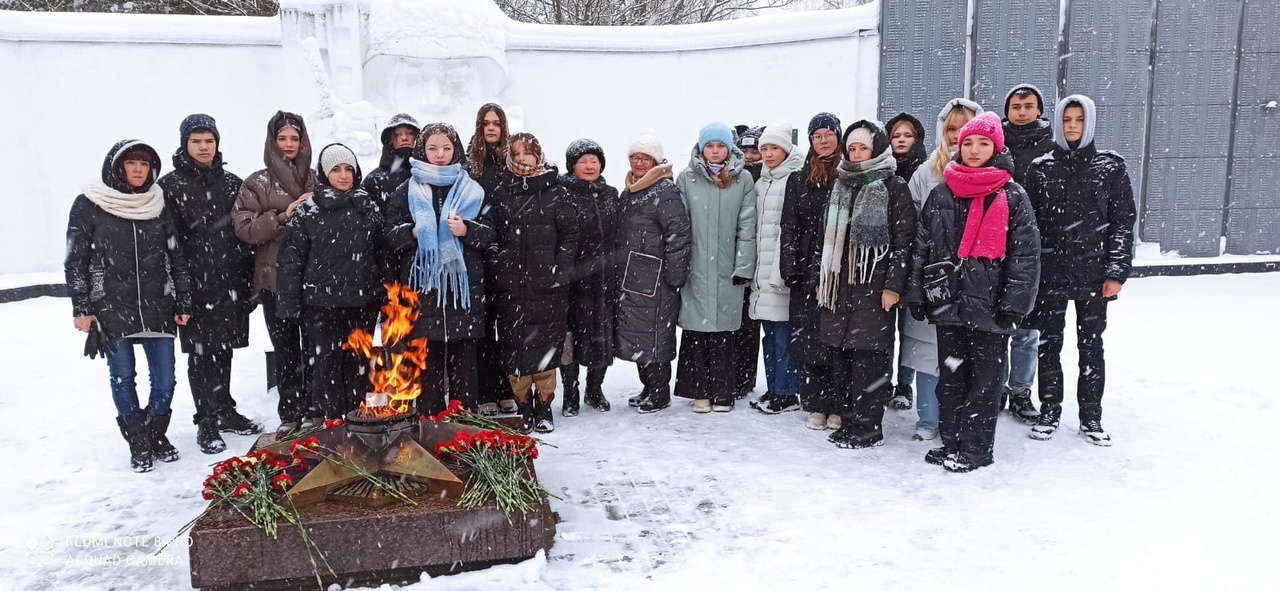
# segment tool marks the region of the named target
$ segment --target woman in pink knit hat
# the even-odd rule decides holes
[[[973,118],[959,132],[959,153],[945,168],[944,181],[933,189],[920,215],[908,287],[908,300],[913,317],[938,326],[940,433],[943,446],[927,453],[925,460],[953,472],[966,472],[992,464],[995,427],[1010,333],[1032,309],[1038,287],[1040,239],[1031,204],[1022,187],[1012,180],[1013,161],[1005,147],[1000,119],[990,112]]]

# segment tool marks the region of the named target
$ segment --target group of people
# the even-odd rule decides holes
[[[767,414],[804,409],[811,429],[831,429],[830,442],[851,450],[882,445],[884,408],[918,409],[916,440],[942,439],[925,460],[962,473],[991,464],[997,415],[1003,407],[1031,426],[1032,439],[1052,438],[1061,420],[1065,310],[1075,301],[1080,355],[1080,433],[1095,444],[1111,442],[1100,424],[1106,303],[1118,295],[1130,269],[1135,205],[1122,157],[1094,148],[1095,107],[1078,94],[1060,100],[1049,122],[1039,89],[1025,84],[1008,93],[1004,121],[965,98],[950,101],[939,114],[931,154],[922,122],[905,112],[887,124],[863,119],[845,127],[832,113],[819,113],[807,123],[808,153],[798,147],[789,121],[757,128],[710,123],[701,129],[685,168],[676,174],[656,133],[646,130],[628,147],[628,169],[619,190],[604,181],[605,153],[598,143],[583,138],[568,145],[563,175],[531,133],[510,134],[504,110],[492,102],[481,107],[468,145],[452,126],[395,115],[382,130],[383,153],[377,169],[365,177],[352,149],[329,143],[314,160],[304,118],[281,110],[267,122],[263,168],[242,181],[223,167],[214,119],[195,114],[182,121],[173,171],[161,177],[157,151],[136,140],[121,141],[105,158],[100,181],[87,186],[72,206],[65,268],[78,329],[90,333],[85,353],[106,355],[120,428],[138,472],[179,456],[166,436],[174,387],[174,333],[186,353],[200,447],[207,454],[226,449],[219,432],[259,433],[262,426],[238,413],[229,387],[232,349],[247,346],[248,314],[261,303],[275,355],[280,437],[346,415],[368,391],[367,364],[342,346],[352,330],[373,330],[388,283],[397,282],[421,294],[413,336],[428,339],[428,359],[416,411],[435,414],[453,400],[481,414],[518,413],[526,431],[551,432],[558,377],[563,381],[561,415],[611,410],[601,384],[614,359],[635,363],[643,389],[627,401],[642,414],[668,409],[673,396],[690,399],[695,413],[728,412],[754,389],[759,349],[763,349],[767,389],[751,406]],[[147,354],[152,389],[147,408],[140,407],[134,381],[134,344]],[[1038,364],[1039,410],[1030,395]]]

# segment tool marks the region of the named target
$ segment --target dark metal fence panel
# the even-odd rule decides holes
[[[1045,98],[1046,116],[1052,111],[1057,94],[1058,81],[1060,0],[1023,0],[1014,11],[1005,0],[975,0],[974,53],[971,99],[1002,116],[1006,93],[1017,84],[1030,83],[1040,88]]]
[[[927,122],[933,120],[935,114],[947,100],[957,96],[966,96],[964,88],[967,38],[967,0],[922,0],[907,2],[881,1],[881,57],[879,119],[884,121],[900,112],[908,112]],[[932,127],[926,131],[932,136]]]
[[[1083,94],[1093,99],[1097,106],[1098,117],[1094,144],[1100,149],[1114,150],[1125,158],[1136,196],[1140,201],[1143,173],[1143,158],[1147,132],[1147,112],[1150,90],[1150,53],[1152,21],[1151,0],[1069,0],[1066,35],[1066,53],[1063,58],[1064,95]]]
[[[1163,250],[1176,250],[1185,256],[1214,256],[1219,255],[1227,180],[1227,163],[1235,87],[1236,50],[1243,0],[1160,0],[1156,18],[1155,53],[1144,215],[1141,226],[1143,239],[1159,242]]]
[[[1241,35],[1237,98],[1235,110],[1235,132],[1232,152],[1230,190],[1227,203],[1226,252],[1233,254],[1280,253],[1280,36],[1275,28],[1280,24],[1280,0],[1246,0]]]

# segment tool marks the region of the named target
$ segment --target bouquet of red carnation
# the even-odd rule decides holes
[[[525,435],[495,430],[488,430],[473,434],[468,431],[459,431],[452,441],[439,443],[434,451],[438,457],[454,459],[471,471],[458,506],[468,508],[478,508],[493,500],[510,521],[512,513],[517,510],[525,514],[549,493],[539,486],[529,469],[529,462],[538,456],[537,441]]]
[[[423,415],[422,418],[430,421],[445,422],[478,428],[485,430],[498,431],[510,435],[524,437],[537,444],[555,447],[555,446],[540,439],[529,437],[524,433],[497,421],[476,414],[464,408],[461,402],[455,399],[450,401],[446,409],[434,415]]]

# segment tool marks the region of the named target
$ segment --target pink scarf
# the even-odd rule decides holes
[[[963,236],[957,254],[962,259],[971,257],[995,260],[1005,256],[1009,223],[1009,208],[1007,196],[1003,188],[1012,178],[1010,173],[1003,169],[991,166],[972,168],[953,161],[948,164],[944,172],[945,181],[956,197],[964,199],[976,199],[970,205]],[[996,192],[995,198],[985,212],[981,198]]]

